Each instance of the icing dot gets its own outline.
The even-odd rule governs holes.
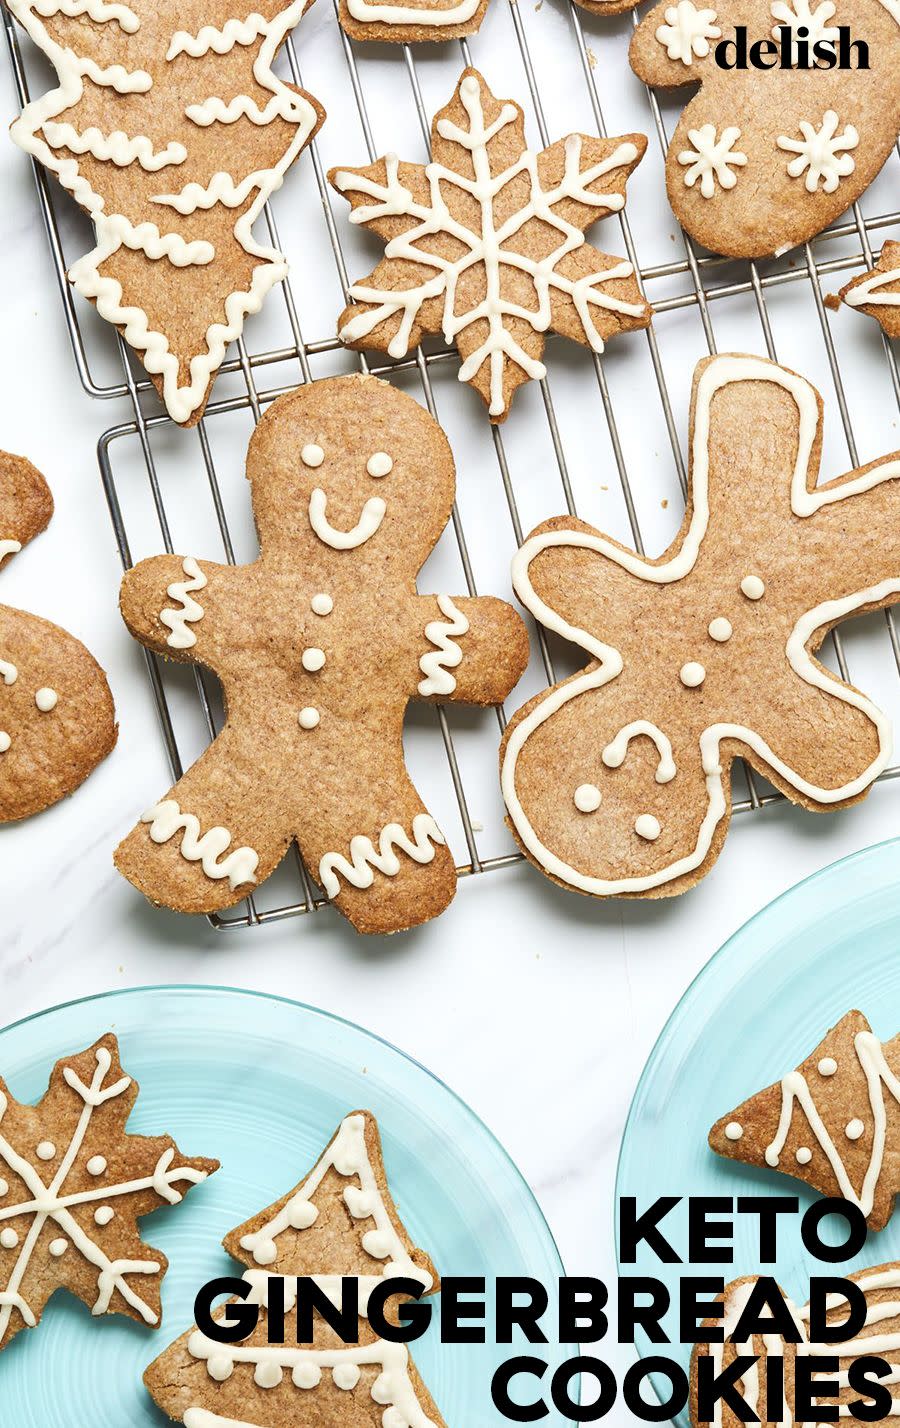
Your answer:
[[[654,841],[659,835],[661,831],[659,821],[651,814],[640,814],[634,823],[634,831],[638,836],[648,841]]]
[[[391,1245],[391,1237],[384,1231],[375,1229],[367,1232],[362,1236],[362,1246],[365,1251],[374,1258],[385,1259],[390,1255]]]
[[[301,452],[301,459],[304,465],[311,468],[318,468],[324,462],[324,451],[320,446],[314,443],[311,443],[304,446]]]
[[[863,1134],[865,1129],[864,1124],[860,1119],[856,1118],[850,1121],[845,1128],[845,1133],[848,1139],[852,1141],[858,1140]]]
[[[232,1360],[224,1353],[211,1355],[207,1362],[207,1370],[210,1377],[217,1382],[224,1382],[230,1377],[233,1370]]]
[[[799,1165],[808,1165],[812,1158],[812,1152],[808,1147],[802,1146],[796,1150],[796,1159]]]
[[[290,1206],[288,1213],[289,1224],[296,1230],[306,1229],[314,1223],[318,1216],[318,1208],[307,1200],[299,1199]]]
[[[331,596],[326,593],[317,593],[312,597],[311,606],[313,613],[320,616],[327,616],[333,611],[333,600]]]
[[[101,1227],[108,1225],[115,1218],[115,1211],[109,1206],[101,1206],[95,1211],[94,1218],[96,1224]]]
[[[302,1389],[311,1389],[316,1387],[321,1379],[321,1370],[317,1364],[309,1362],[298,1362],[292,1372],[292,1380],[295,1386]]]
[[[393,1399],[393,1385],[389,1373],[381,1372],[374,1381],[370,1391],[372,1399],[377,1403],[384,1405],[391,1404]]]
[[[765,586],[763,581],[757,575],[748,575],[741,580],[740,587],[743,594],[750,600],[758,600],[762,598],[765,592]]]
[[[379,450],[371,456],[367,464],[367,473],[374,478],[381,478],[387,476],[393,468],[393,461],[389,454]]]
[[[253,1257],[256,1263],[264,1267],[273,1264],[277,1258],[277,1249],[274,1240],[266,1239],[261,1241],[253,1247],[252,1251]]]
[[[8,1250],[13,1249],[18,1245],[19,1239],[18,1234],[11,1227],[6,1227],[0,1233],[0,1246]]]
[[[319,647],[309,647],[303,651],[301,658],[301,662],[305,670],[309,672],[317,672],[324,666],[326,659],[324,652]]]
[[[0,1197],[5,1196],[7,1193],[9,1188],[8,1184],[4,1179],[0,1178]]]
[[[736,1141],[740,1140],[743,1134],[743,1128],[738,1122],[732,1121],[726,1125],[724,1134],[729,1141]]]
[[[374,1206],[372,1195],[354,1186],[348,1186],[343,1193],[344,1200],[353,1218],[366,1218],[372,1215]]]
[[[357,1385],[361,1375],[360,1367],[354,1363],[337,1364],[332,1371],[333,1380],[337,1387],[346,1390],[353,1390]]]
[[[5,753],[9,748],[11,744],[11,740],[9,734],[5,731],[0,730],[0,753]]]
[[[592,813],[599,807],[602,800],[600,790],[594,785],[590,783],[584,783],[576,788],[573,797],[574,804],[581,813]]]
[[[267,1389],[276,1388],[281,1382],[284,1375],[281,1368],[276,1362],[259,1362],[256,1367],[254,1373],[254,1381],[262,1388]]]
[[[53,1240],[49,1246],[49,1253],[55,1258],[59,1258],[65,1253],[68,1248],[68,1241],[61,1237]]]
[[[710,623],[708,627],[708,633],[711,639],[717,642],[722,643],[727,642],[731,637],[733,632],[733,628],[730,621],[724,617],[716,617]]]
[[[14,684],[18,677],[18,671],[16,666],[9,662],[0,659],[0,674],[5,685],[10,686]]]
[[[817,1067],[819,1074],[826,1078],[832,1076],[837,1072],[838,1064],[834,1058],[830,1057],[824,1057],[819,1062]]]
[[[44,1161],[52,1160],[56,1154],[56,1147],[52,1142],[44,1141],[37,1145],[36,1152],[38,1158]]]
[[[767,1165],[772,1168],[777,1168],[779,1164],[779,1155],[770,1145],[765,1152],[765,1160]]]
[[[87,1161],[86,1167],[87,1171],[91,1176],[98,1177],[106,1171],[107,1167],[107,1160],[101,1155],[96,1155]]]
[[[305,730],[310,730],[316,727],[320,721],[320,716],[319,711],[314,707],[308,706],[299,711],[298,720],[301,728]]]
[[[35,704],[40,712],[49,712],[54,709],[58,701],[58,695],[56,691],[48,687],[43,687],[36,692],[35,697]]]
[[[680,677],[681,681],[686,687],[691,688],[699,687],[703,682],[705,678],[705,668],[698,662],[691,661],[684,664],[680,671]]]

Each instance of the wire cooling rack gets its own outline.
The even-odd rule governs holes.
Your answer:
[[[599,19],[564,0],[493,0],[481,33],[470,41],[408,47],[351,44],[323,0],[287,41],[282,59],[290,79],[320,97],[330,117],[260,221],[292,261],[292,278],[274,291],[222,369],[203,420],[193,432],[180,431],[161,410],[150,382],[122,342],[67,285],[66,266],[90,244],[90,229],[58,186],[35,164],[37,191],[78,374],[90,396],[127,404],[127,415],[99,438],[99,465],[123,567],[162,549],[233,561],[253,558],[255,546],[242,463],[251,428],[268,402],[302,382],[361,367],[409,387],[449,431],[460,473],[452,521],[421,581],[423,587],[508,592],[511,554],[537,521],[566,509],[651,555],[665,549],[681,522],[687,471],[683,452],[692,370],[699,358],[722,349],[764,353],[808,375],[826,397],[824,473],[831,476],[899,446],[900,379],[895,352],[873,321],[843,311],[831,317],[823,301],[849,271],[871,266],[884,237],[900,225],[890,194],[900,192],[900,150],[848,216],[814,241],[764,263],[735,262],[704,254],[679,230],[664,198],[663,164],[668,134],[686,96],[660,97],[636,81],[626,62],[632,16]],[[655,312],[650,330],[618,339],[602,358],[551,337],[546,380],[520,390],[508,424],[490,429],[479,398],[457,383],[458,357],[438,342],[403,361],[374,363],[344,350],[333,332],[348,283],[368,272],[380,250],[346,222],[346,206],[325,183],[328,164],[358,165],[392,149],[409,158],[426,157],[432,114],[449,99],[462,64],[477,63],[497,94],[525,104],[532,142],[544,146],[567,131],[651,134],[649,154],[630,182],[628,209],[588,233],[590,242],[630,257]],[[413,774],[454,847],[461,876],[507,868],[521,859],[503,825],[496,773],[497,730],[493,716],[443,707],[411,710],[405,741]],[[222,726],[216,681],[145,654],[171,772],[177,777]],[[892,614],[882,612],[830,636],[824,656],[900,720],[900,642]],[[253,925],[313,910],[325,902],[295,852],[274,878],[231,914],[209,919],[218,928]],[[514,703],[571,669],[572,653],[533,627],[534,659]],[[20,103],[47,85],[41,57],[23,53],[10,13],[2,13]],[[733,811],[759,810],[782,798],[751,770],[740,767]],[[441,740],[446,760],[434,759],[435,740]],[[881,778],[900,774],[895,762]]]

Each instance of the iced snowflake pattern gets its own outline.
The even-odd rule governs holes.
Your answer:
[[[806,38],[810,48],[819,41],[836,42],[839,38],[839,29],[827,23],[836,15],[836,7],[832,0],[823,0],[813,9],[810,0],[772,0],[771,13],[776,23],[772,30],[773,37],[779,41],[782,27],[787,27],[795,36],[798,29],[802,27],[807,31]],[[793,41],[793,61],[797,59],[796,37]]]
[[[722,30],[716,25],[717,11],[709,8],[700,9],[690,0],[680,0],[677,4],[667,8],[665,12],[665,23],[659,26],[655,32],[656,38],[666,49],[669,59],[680,61],[689,67],[695,58],[706,58],[710,51],[709,40],[721,38]]]
[[[688,137],[695,148],[679,152],[678,162],[687,168],[683,180],[689,189],[699,181],[702,198],[709,199],[715,195],[717,185],[724,190],[731,190],[737,182],[737,176],[731,169],[745,166],[748,161],[746,154],[733,148],[742,133],[738,127],[728,126],[723,129],[721,139],[717,139],[717,129],[710,123],[688,131]]]
[[[848,150],[855,149],[859,142],[858,131],[851,125],[846,125],[842,133],[838,134],[839,117],[835,111],[827,110],[823,117],[821,125],[817,128],[808,121],[801,120],[799,124],[802,140],[796,140],[783,135],[777,138],[778,147],[797,156],[787,164],[787,172],[793,178],[801,177],[805,172],[805,187],[808,192],[815,193],[821,188],[826,194],[834,193],[842,179],[854,171],[856,162]]]
[[[476,70],[465,72],[456,91],[468,122],[457,125],[444,110],[433,130],[436,160],[424,168],[403,166],[395,155],[364,171],[335,170],[328,176],[338,191],[359,200],[350,217],[354,224],[372,224],[383,237],[390,223],[384,261],[370,279],[349,289],[352,306],[344,316],[339,335],[351,345],[371,345],[402,359],[423,332],[442,332],[447,343],[458,343],[463,357],[459,380],[473,383],[488,367],[490,417],[501,421],[508,412],[510,363],[522,370],[521,380],[544,377],[543,340],[535,352],[527,350],[528,336],[547,332],[574,313],[577,323],[562,329],[600,354],[611,333],[647,325],[650,313],[637,288],[630,262],[606,258],[586,243],[582,229],[625,205],[624,192],[596,192],[594,184],[615,173],[621,186],[642,153],[635,144],[569,136],[564,143],[564,171],[559,184],[545,188],[540,166],[552,151],[530,152],[519,132],[521,112],[514,103],[503,103],[491,122],[485,115],[497,102]],[[442,162],[450,144],[467,154],[472,177]],[[392,281],[408,282],[411,263],[428,271],[410,286],[391,286]],[[610,283],[631,279],[628,295],[609,290]],[[530,284],[534,303],[521,302],[523,274]],[[495,172],[498,150],[490,147],[499,136],[503,167]],[[583,167],[587,147],[603,156]],[[560,240],[547,252],[548,232]],[[519,151],[511,162],[504,161],[514,147]],[[519,337],[524,322],[530,330]]]

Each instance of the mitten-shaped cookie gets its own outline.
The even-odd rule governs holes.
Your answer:
[[[35,615],[0,605],[0,822],[12,821],[39,812],[75,790],[113,748],[117,735],[112,698],[103,672],[83,645],[63,629]],[[0,452],[0,563],[6,562],[47,526],[53,511],[52,497],[43,476],[24,458]]]
[[[501,751],[501,777],[511,827],[526,855],[548,876],[574,890],[595,895],[663,896],[683,891],[711,869],[730,823],[730,764],[743,755],[792,800],[816,812],[845,805],[862,798],[891,756],[889,720],[859,692],[812,657],[830,628],[846,617],[900,600],[900,455],[817,486],[822,401],[806,380],[770,362],[747,356],[720,356],[701,362],[695,375],[691,416],[689,497],[683,527],[667,554],[649,561],[579,521],[562,516],[536,529],[514,559],[513,583],[520,598],[542,624],[583,648],[591,661],[582,672],[532,699],[509,721]]]
[[[900,12],[891,0],[843,0],[840,9],[830,0],[712,0],[659,0],[635,30],[630,51],[632,68],[648,85],[701,87],[684,109],[669,142],[666,170],[668,197],[678,220],[693,238],[716,253],[751,258],[777,254],[816,235],[849,207],[873,180],[891,152],[900,123]],[[829,68],[800,66],[817,44],[835,44],[835,59],[849,46],[846,62]],[[738,45],[750,52],[762,46],[765,69],[739,62]]]
[[[432,1260],[412,1243],[388,1189],[377,1124],[370,1112],[358,1111],[346,1116],[313,1170],[294,1190],[230,1234],[223,1243],[230,1254],[246,1267],[247,1301],[260,1306],[257,1327],[238,1343],[219,1343],[196,1328],[177,1341],[148,1368],[144,1381],[161,1410],[188,1428],[215,1428],[248,1423],[264,1428],[316,1428],[320,1424],[350,1422],[363,1428],[402,1423],[410,1428],[443,1428],[443,1421],[404,1344],[378,1339],[367,1319],[369,1297],[376,1286],[401,1277],[415,1281],[429,1295],[440,1288]],[[312,1277],[336,1304],[342,1302],[342,1278],[356,1280],[358,1345],[347,1345],[317,1313],[312,1316],[311,1334],[302,1332],[297,1314],[296,1277]],[[270,1323],[272,1277],[277,1277],[279,1300],[285,1304],[283,1332]],[[396,1297],[385,1311],[396,1322]]]
[[[124,579],[120,606],[131,633],[160,654],[203,663],[219,674],[227,703],[226,725],[208,751],[140,822],[115,854],[118,868],[153,901],[187,912],[208,912],[234,904],[268,875],[294,838],[327,894],[362,932],[388,932],[408,927],[441,912],[455,892],[456,874],[450,851],[410,780],[404,761],[401,726],[409,699],[456,700],[486,705],[502,702],[521,674],[527,659],[527,639],[520,617],[500,599],[418,595],[415,578],[450,516],[455,484],[452,456],[440,426],[415,401],[375,378],[356,376],[318,381],[274,402],[251,440],[248,467],[262,554],[255,563],[237,568],[168,555],[143,562]]]

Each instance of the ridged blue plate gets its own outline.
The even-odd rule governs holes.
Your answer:
[[[124,1065],[142,1089],[128,1129],[144,1133],[172,1132],[184,1153],[217,1157],[223,1169],[176,1208],[165,1208],[143,1221],[143,1236],[171,1260],[163,1292],[164,1326],[152,1333],[122,1317],[98,1319],[65,1292],[55,1295],[38,1330],[22,1333],[0,1356],[0,1423],[16,1428],[157,1428],[169,1421],[154,1407],[141,1382],[144,1367],[190,1324],[196,1289],[213,1276],[236,1272],[220,1244],[224,1234],[289,1189],[307,1172],[348,1110],[370,1109],[379,1119],[389,1180],[412,1238],[428,1250],[445,1276],[532,1274],[552,1287],[562,1271],[556,1246],[531,1192],[504,1150],[463,1102],[421,1066],[359,1027],[296,1003],[234,990],[195,987],[141,989],[84,1000],[53,1009],[0,1031],[0,1069],[19,1100],[37,1100],[57,1058],[86,1047],[108,1029],[118,1033]],[[517,1348],[440,1344],[435,1324],[413,1349],[417,1364],[449,1425],[502,1423],[489,1398],[492,1370]],[[576,1350],[552,1345],[543,1351],[552,1368]]]
[[[900,840],[892,840],[829,866],[768,905],[725,944],[690,986],[663,1030],[644,1069],[631,1106],[619,1158],[616,1197],[635,1195],[643,1206],[661,1195],[798,1195],[802,1211],[817,1197],[797,1180],[726,1161],[708,1149],[707,1134],[714,1121],[746,1097],[794,1068],[848,1009],[860,1008],[882,1040],[900,1032]],[[691,1274],[733,1277],[760,1271],[755,1220],[748,1216],[736,1218],[733,1266],[663,1265],[643,1250],[636,1266],[620,1266],[620,1273],[649,1274],[665,1282],[677,1305],[678,1280]],[[824,1267],[802,1248],[798,1217],[789,1218],[780,1230],[778,1263],[765,1269],[800,1303],[812,1273],[844,1273],[843,1266]],[[870,1234],[864,1251],[846,1266],[849,1271],[900,1258],[900,1210],[880,1234]],[[686,1256],[686,1212],[682,1205],[665,1220],[673,1242]],[[642,1357],[656,1352],[676,1357],[687,1369],[691,1349],[681,1346],[654,1348],[642,1334],[636,1346]],[[667,1322],[670,1336],[677,1341],[677,1322],[672,1314]],[[687,1412],[674,1422],[688,1424]]]

